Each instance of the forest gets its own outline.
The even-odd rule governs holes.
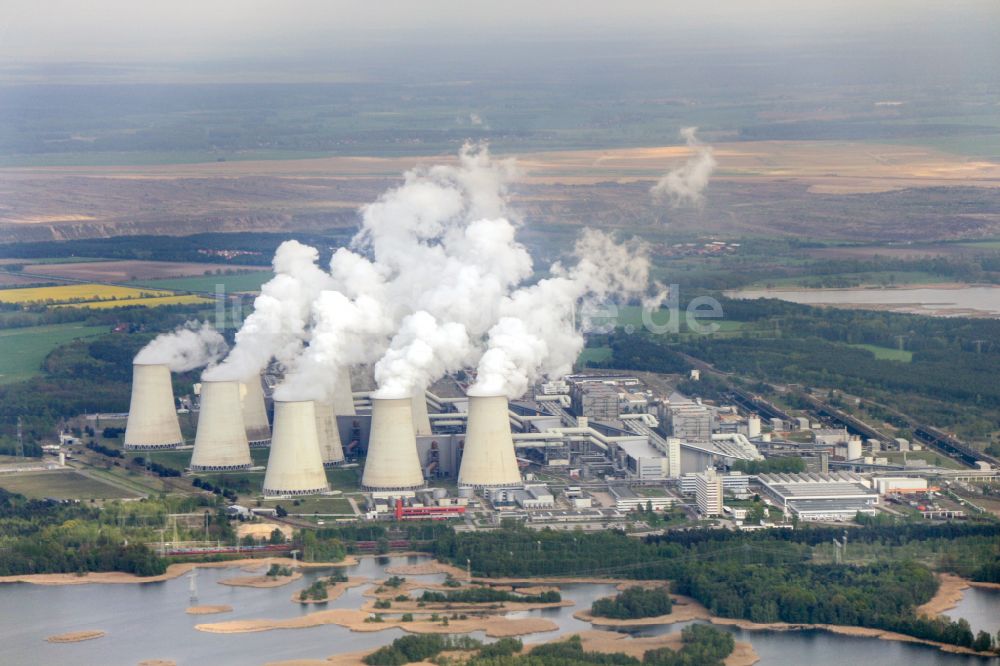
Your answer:
[[[662,587],[658,588],[646,589],[639,587],[630,587],[613,597],[600,599],[594,601],[591,608],[591,615],[616,619],[631,619],[653,617],[669,614],[672,608],[672,601],[668,591]]]
[[[518,577],[566,575],[605,575],[647,580],[670,580],[676,593],[689,595],[720,616],[765,622],[850,624],[905,632],[917,637],[970,647],[975,638],[967,626],[957,622],[920,620],[914,609],[934,596],[938,584],[929,567],[907,559],[848,565],[812,563],[813,549],[841,534],[842,530],[808,527],[800,529],[742,533],[719,530],[683,531],[636,540],[614,531],[592,533],[543,531],[535,532],[513,526],[498,532],[479,532],[439,538],[432,549],[435,555],[453,562],[470,560],[477,575]],[[945,543],[958,551],[984,548],[995,554],[1000,524],[971,524],[870,526],[852,531],[851,542],[892,543],[930,552]]]
[[[986,441],[1000,426],[1000,383],[994,381],[1000,370],[1000,320],[947,318],[828,308],[821,309],[773,300],[722,300],[726,320],[744,323],[736,334],[696,336],[689,334],[616,333],[610,336],[611,358],[595,366],[657,372],[682,373],[689,367],[681,352],[748,381],[792,384],[842,391],[874,400],[926,423],[958,432],[959,436]],[[852,345],[873,345],[912,352],[912,362],[876,359],[872,351]],[[681,389],[713,392],[718,387],[707,381],[703,387],[687,381]],[[882,408],[873,418],[883,420],[892,415]]]
[[[364,663],[374,666],[401,666],[408,663],[432,660],[436,663],[451,664],[449,660],[439,660],[437,656],[446,650],[462,650],[470,652],[462,662],[471,666],[539,666],[608,665],[637,666],[644,664],[651,666],[720,666],[735,647],[734,639],[728,632],[706,625],[693,625],[682,630],[682,648],[676,651],[669,648],[661,648],[647,651],[641,660],[622,653],[588,652],[584,648],[580,637],[575,635],[564,640],[536,645],[524,654],[519,654],[524,648],[519,639],[505,638],[485,645],[476,639],[432,634],[404,636],[364,657]]]
[[[62,503],[49,500],[30,500],[0,489],[0,575],[10,575],[40,573],[84,573],[90,571],[121,571],[142,576],[150,576],[164,573],[168,562],[141,543],[134,542],[124,545],[123,528],[99,523],[101,509],[77,503]]]

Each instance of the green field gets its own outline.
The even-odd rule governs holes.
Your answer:
[[[30,378],[40,372],[40,366],[46,355],[56,347],[78,338],[96,336],[107,332],[107,328],[102,326],[85,326],[74,323],[0,330],[0,384],[10,383]]]
[[[27,497],[37,499],[47,497],[62,499],[111,499],[137,497],[137,494],[83,475],[74,471],[52,471],[50,472],[31,472],[0,476],[0,487],[10,492],[19,493]]]
[[[211,293],[215,293],[217,285],[223,285],[225,293],[230,293],[250,291],[259,291],[261,285],[273,277],[273,271],[254,271],[249,273],[214,275],[183,278],[171,278],[155,280],[139,280],[129,283],[131,286],[180,291],[193,291]]]
[[[301,514],[305,515],[320,514],[344,514],[350,516],[355,515],[347,498],[336,496],[332,497],[304,497],[298,499],[299,504],[295,505],[295,499],[267,500],[261,504],[266,507],[273,507],[280,505],[291,514]]]
[[[874,353],[876,360],[881,360],[896,361],[906,363],[912,362],[913,352],[868,344],[852,344],[848,346],[867,350]]]
[[[585,348],[581,353],[578,359],[578,364],[585,367],[588,362],[600,363],[611,358],[612,354],[611,348],[607,347],[594,347],[590,348]]]

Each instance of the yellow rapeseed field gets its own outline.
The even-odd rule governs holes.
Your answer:
[[[125,300],[146,299],[153,297],[171,297],[173,292],[153,289],[123,287],[95,284],[75,284],[59,286],[0,290],[0,302],[30,304],[65,304],[88,303],[88,307],[95,307],[89,303],[98,302],[112,302]]]
[[[178,296],[167,296],[144,298],[126,299],[57,304],[53,306],[58,308],[73,307],[96,309],[105,309],[130,306],[155,307],[166,305],[201,303],[211,303],[214,299],[192,295],[180,295]]]

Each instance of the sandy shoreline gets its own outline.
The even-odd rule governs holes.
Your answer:
[[[836,634],[861,637],[876,638],[883,640],[921,644],[936,647],[942,651],[959,654],[996,657],[996,653],[988,652],[978,652],[969,648],[923,639],[876,628],[820,624],[795,624],[778,622],[774,623],[759,624],[744,620],[715,617],[708,619],[712,624],[734,626],[751,631],[786,631],[821,630]]]
[[[298,571],[294,571],[291,575],[283,576],[281,575],[272,577],[265,575],[252,576],[228,578],[218,581],[218,584],[239,587],[271,588],[284,586],[302,578],[302,573]]]
[[[232,611],[233,607],[229,605],[204,605],[200,606],[193,606],[186,609],[185,613],[192,615],[205,615],[223,613]]]
[[[166,572],[161,575],[142,577],[133,574],[115,571],[111,572],[90,572],[81,576],[74,573],[58,573],[0,576],[0,584],[9,583],[25,583],[41,585],[56,585],[156,583],[175,579],[197,568],[233,568],[247,566],[268,566],[273,563],[304,569],[317,569],[352,566],[358,564],[358,559],[348,555],[343,561],[332,563],[316,563],[296,561],[290,558],[278,557],[255,559],[251,558],[228,560],[213,562],[193,562],[177,563],[169,565]]]
[[[100,630],[90,630],[86,631],[81,631],[71,632],[50,636],[45,639],[48,643],[72,643],[96,639],[105,636],[107,632]]]
[[[964,590],[970,586],[968,581],[956,575],[948,573],[942,573],[937,575],[940,584],[938,591],[933,598],[915,609],[918,615],[937,616],[948,610],[954,609],[962,599],[964,595]]]
[[[195,625],[195,629],[209,633],[246,633],[284,629],[299,629],[334,624],[356,632],[374,632],[398,628],[410,633],[469,633],[482,630],[490,637],[516,636],[557,630],[559,626],[550,620],[536,618],[511,619],[493,616],[468,618],[463,620],[449,620],[447,625],[442,622],[430,622],[425,618],[418,618],[411,622],[403,622],[398,619],[387,618],[382,622],[366,622],[372,613],[359,610],[345,609],[331,609],[286,619],[233,620],[235,621]]]
[[[341,596],[349,589],[369,583],[370,579],[366,577],[349,577],[347,581],[327,585],[327,598],[320,600],[309,599],[305,600],[300,598],[301,590],[294,593],[291,598],[292,602],[299,603],[304,605],[313,604],[321,604],[335,600]]]

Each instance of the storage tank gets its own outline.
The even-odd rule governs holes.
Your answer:
[[[241,392],[244,423],[246,428],[248,443],[251,448],[256,448],[269,446],[271,441],[271,432],[266,410],[264,394],[260,375],[254,375],[241,385]]]
[[[322,459],[316,425],[317,421],[314,401],[285,401],[275,400],[274,405],[274,427],[271,446],[262,490],[266,497],[320,494],[329,490]]]
[[[522,481],[516,459],[509,419],[507,397],[502,395],[469,395],[468,419],[464,450],[458,476],[458,485],[479,488],[521,485]]]
[[[332,400],[335,415],[342,416],[355,416],[356,414],[353,397],[350,372],[349,367],[342,367],[338,373],[338,378],[335,391]]]
[[[847,444],[847,460],[855,460],[862,457],[862,443],[860,438],[856,437],[851,437]]]
[[[190,468],[195,471],[223,471],[249,469],[252,465],[241,403],[241,383],[236,381],[203,381],[200,394],[201,405],[195,442]]]
[[[412,413],[412,398],[372,398],[372,417],[367,457],[362,478],[362,487],[368,490],[401,490],[419,488],[425,484],[416,446]]]
[[[175,448],[183,443],[173,394],[171,376],[167,365],[157,364],[133,364],[133,380],[130,406],[123,447],[127,450],[147,450]]]
[[[323,466],[331,466],[344,462],[345,458],[341,441],[333,401],[319,400],[314,403],[317,437]]]
[[[761,422],[760,417],[755,414],[753,414],[748,417],[748,438],[755,438],[761,436]]]
[[[430,423],[425,392],[423,389],[418,389],[413,395],[411,408],[412,412],[413,425],[415,434],[419,436],[433,434]]]

